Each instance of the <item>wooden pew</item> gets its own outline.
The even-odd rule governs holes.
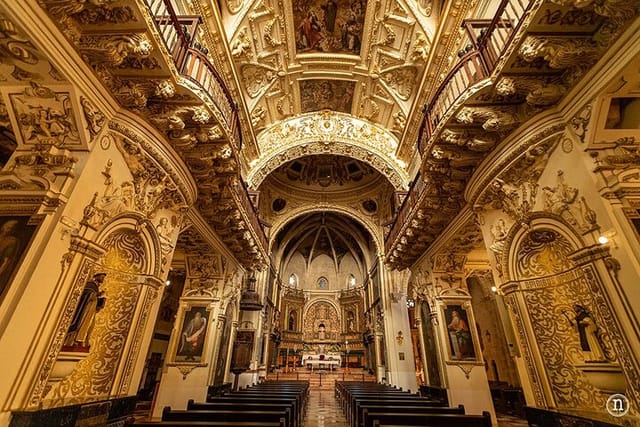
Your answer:
[[[363,426],[364,414],[365,411],[372,412],[383,412],[387,411],[408,413],[425,414],[446,414],[465,415],[465,410],[463,404],[456,407],[427,406],[418,401],[411,402],[397,401],[391,401],[382,399],[380,400],[359,402],[354,412],[354,417],[351,421],[351,425],[358,427]]]
[[[239,407],[235,410],[208,410],[204,411],[192,410],[171,410],[168,406],[163,410],[162,421],[178,421],[182,422],[186,421],[191,422],[222,420],[233,422],[254,422],[277,423],[281,427],[287,427],[286,418],[287,420],[287,412],[282,410],[273,411],[269,410],[248,411]]]
[[[134,427],[138,426],[145,427],[186,427],[190,426],[197,427],[279,427],[282,425],[278,422],[254,422],[210,421],[174,421],[152,422],[140,422],[136,421]]]
[[[445,427],[491,427],[491,418],[489,413],[485,411],[482,415],[432,414],[414,413],[385,411],[387,412],[370,412],[365,409],[364,416],[364,425],[365,427],[418,426]]]
[[[234,398],[226,399],[218,398],[211,402],[203,403],[196,403],[192,400],[188,401],[187,410],[192,411],[232,410],[240,409],[250,411],[254,411],[267,410],[271,411],[276,410],[285,410],[287,414],[286,419],[286,425],[292,427],[301,427],[301,420],[295,406],[295,401],[291,400]]]

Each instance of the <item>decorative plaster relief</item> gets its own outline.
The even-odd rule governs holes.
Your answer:
[[[81,141],[72,107],[72,100],[69,92],[56,92],[35,82],[31,82],[31,87],[27,88],[20,94],[10,94],[11,103],[14,109],[19,130],[24,144],[52,145],[58,147],[77,147],[81,145]]]

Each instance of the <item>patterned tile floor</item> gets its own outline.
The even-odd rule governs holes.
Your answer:
[[[343,414],[334,396],[333,390],[315,389],[311,389],[305,419],[302,427],[349,427],[349,424]],[[515,417],[498,415],[498,427],[525,427],[529,424],[524,420]]]

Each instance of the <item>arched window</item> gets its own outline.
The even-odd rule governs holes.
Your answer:
[[[289,286],[295,288],[299,287],[298,286],[298,280],[297,276],[293,273],[291,273],[291,274],[289,277]]]
[[[317,282],[317,287],[320,289],[327,289],[328,287],[328,280],[324,277],[320,277]]]
[[[350,289],[355,287],[357,282],[355,277],[353,274],[349,274],[347,281],[347,288]]]

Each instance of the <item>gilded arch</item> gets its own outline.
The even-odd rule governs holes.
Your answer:
[[[314,113],[302,114],[280,122],[263,131],[257,138],[261,153],[260,157],[251,162],[251,169],[247,177],[248,185],[252,188],[258,188],[264,179],[275,169],[288,161],[308,155],[325,154],[333,154],[351,157],[369,164],[387,178],[397,190],[406,190],[410,181],[403,162],[395,157],[395,151],[398,143],[397,139],[391,132],[379,126],[343,113],[325,111],[320,114]]]

